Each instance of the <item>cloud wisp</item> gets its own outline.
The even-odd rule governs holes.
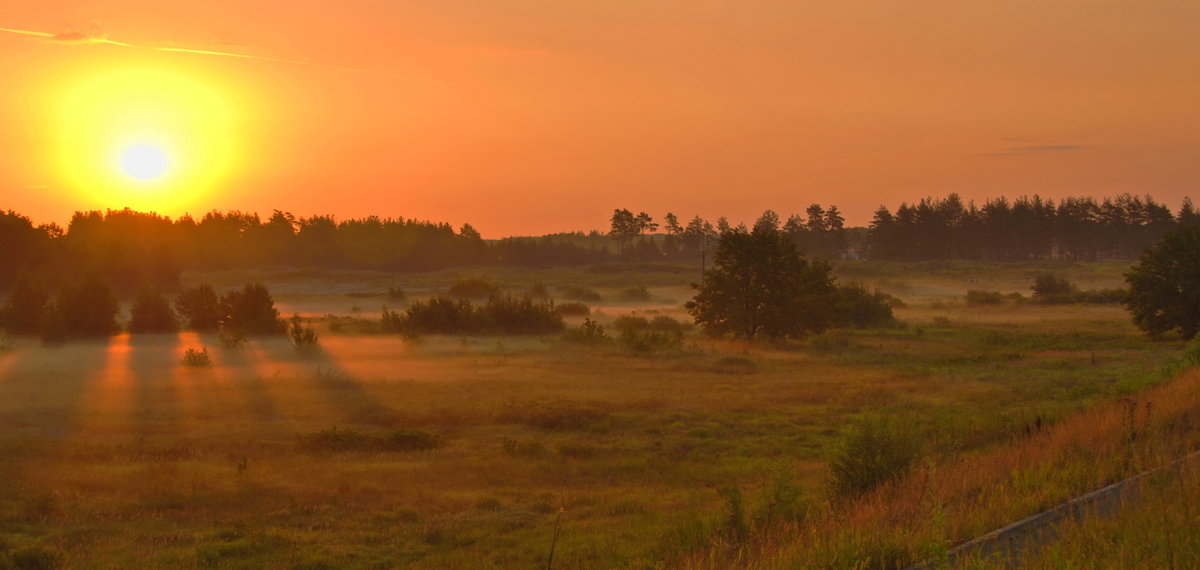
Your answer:
[[[40,38],[45,41],[56,43],[91,45],[104,45],[132,49],[241,59],[306,66],[319,66],[348,72],[369,74],[395,78],[412,79],[441,83],[440,80],[418,76],[404,75],[368,69],[257,55],[236,52],[177,47],[172,47],[126,43],[77,31],[56,33],[0,27],[0,33],[5,33]]]
[[[1075,144],[1033,144],[1029,145],[1024,145],[1008,147],[996,152],[986,153],[985,156],[1003,157],[1051,154],[1084,150],[1088,149],[1088,146]]]

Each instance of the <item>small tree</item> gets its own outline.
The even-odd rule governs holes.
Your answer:
[[[20,274],[3,308],[0,308],[0,325],[9,332],[15,334],[36,334],[41,331],[49,297],[46,291],[38,281],[28,274]]]
[[[1186,340],[1194,337],[1200,329],[1200,226],[1185,226],[1166,234],[1160,242],[1144,252],[1139,261],[1124,277],[1131,288],[1124,302],[1138,327],[1154,337],[1176,329]]]
[[[129,329],[131,333],[164,333],[175,332],[180,328],[177,318],[168,301],[161,293],[151,286],[145,286],[138,292],[131,309],[131,320]]]
[[[727,334],[744,339],[801,337],[811,332],[819,332],[828,327],[827,299],[835,291],[829,265],[822,262],[809,262],[799,255],[790,239],[780,231],[761,229],[751,233],[734,229],[722,234],[714,256],[714,267],[705,273],[703,285],[692,285],[700,291],[685,307],[707,333],[721,335]]]
[[[109,336],[118,330],[116,318],[119,307],[118,300],[108,284],[93,274],[89,274],[75,283],[62,287],[57,296],[55,305],[61,317],[67,336]]]
[[[240,291],[231,291],[221,298],[222,325],[253,335],[258,334],[280,334],[284,332],[285,326],[266,287],[259,283],[248,284]]]
[[[1036,277],[1034,283],[1031,287],[1034,299],[1042,303],[1068,303],[1072,301],[1077,291],[1076,287],[1066,279],[1050,274],[1044,274]]]
[[[212,286],[206,284],[187,288],[180,292],[176,298],[175,304],[176,312],[185,319],[187,328],[192,330],[205,331],[215,330],[221,324],[222,314],[218,297]]]
[[[318,336],[314,329],[310,326],[305,325],[304,319],[300,315],[296,314],[289,319],[288,330],[288,334],[289,340],[294,348],[301,354],[312,354],[319,351]]]

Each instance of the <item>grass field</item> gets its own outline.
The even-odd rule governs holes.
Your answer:
[[[1118,286],[1122,268],[1115,265],[1012,265],[948,264],[937,267],[843,265],[840,276],[889,291],[908,303],[896,313],[905,326],[885,330],[837,331],[787,346],[759,346],[687,336],[682,349],[653,356],[632,356],[615,346],[576,348],[551,337],[428,337],[412,340],[329,329],[329,316],[374,319],[395,285],[416,297],[441,292],[457,278],[485,275],[514,293],[540,281],[553,292],[571,284],[594,288],[606,300],[592,304],[601,323],[628,312],[682,318],[692,269],[668,266],[534,271],[467,271],[401,276],[282,269],[187,276],[225,289],[256,279],[269,285],[285,316],[297,312],[314,319],[321,334],[322,355],[302,358],[283,339],[254,339],[245,349],[224,349],[207,334],[144,335],[48,347],[22,338],[0,355],[0,551],[13,560],[57,560],[71,567],[373,568],[544,567],[554,547],[554,568],[654,567],[727,560],[728,551],[714,552],[738,507],[753,527],[757,517],[815,512],[828,502],[828,458],[850,423],[869,414],[903,417],[925,434],[930,459],[992,452],[1021,439],[1030,424],[1053,424],[1094,404],[1163,382],[1162,368],[1181,343],[1149,341],[1135,331],[1119,306],[964,305],[966,289],[1025,290],[1038,272],[1053,270],[1088,288]],[[181,366],[185,350],[207,346],[211,367]],[[646,285],[652,297],[646,302],[618,302],[620,289]],[[388,442],[421,441],[416,448]]]

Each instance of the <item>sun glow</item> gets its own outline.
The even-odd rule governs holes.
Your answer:
[[[229,92],[201,75],[159,67],[132,67],[104,70],[92,69],[69,82],[57,110],[57,169],[74,190],[103,205],[163,210],[176,209],[198,201],[229,175],[238,155],[235,110]]]

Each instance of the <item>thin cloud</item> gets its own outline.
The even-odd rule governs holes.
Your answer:
[[[1048,154],[1086,150],[1089,146],[1073,144],[1034,144],[1008,147],[996,152],[989,153],[985,153],[984,156],[1002,157],[1021,156],[1026,156],[1042,154]]]
[[[38,38],[57,43],[91,45],[107,45],[131,49],[242,59],[297,65],[326,67],[348,72],[370,74],[396,78],[416,79],[439,83],[443,83],[440,80],[416,76],[396,74],[368,69],[317,63],[299,60],[256,55],[238,52],[135,44],[126,43],[77,31],[54,33],[0,27],[0,32]]]

